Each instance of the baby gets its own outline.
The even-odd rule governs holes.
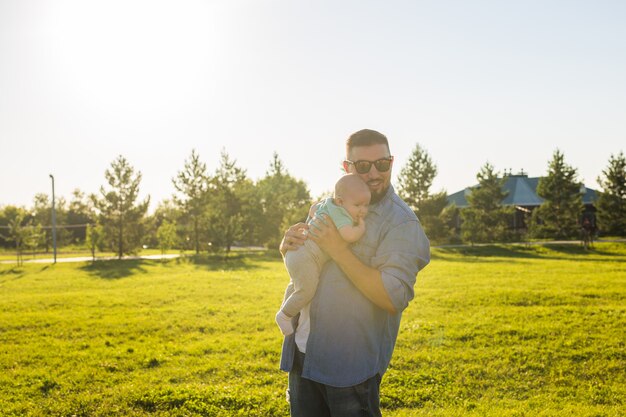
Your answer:
[[[310,302],[316,291],[322,267],[329,258],[310,238],[299,249],[287,252],[285,256],[285,264],[290,276],[290,282],[286,291],[286,299],[281,308],[276,315],[276,322],[285,336],[292,334],[294,330],[291,319]],[[371,195],[369,188],[361,178],[354,174],[348,174],[341,177],[335,185],[334,196],[326,199],[312,207],[309,216],[309,222],[315,216],[326,214],[332,219],[340,234],[345,241],[352,243],[360,239],[365,234],[365,225],[364,218],[367,213]]]

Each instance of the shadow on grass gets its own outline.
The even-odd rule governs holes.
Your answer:
[[[131,260],[116,260],[98,261],[84,265],[79,268],[93,276],[103,279],[119,279],[131,276],[138,273],[145,273],[146,271],[144,265],[154,263],[154,261],[148,260],[135,259]]]
[[[20,267],[15,266],[5,270],[0,271],[0,285],[8,282],[15,281],[21,279],[25,275],[24,270]]]
[[[570,244],[530,245],[519,244],[503,245],[460,246],[440,247],[434,250],[431,255],[432,259],[437,259],[455,262],[466,262],[468,257],[485,258],[540,259],[561,260],[584,261],[597,262],[599,256],[612,258],[609,262],[626,262],[626,258],[623,251],[615,251],[605,250],[597,247],[589,250],[585,249],[580,245],[574,243]]]
[[[24,272],[22,268],[17,266],[13,266],[5,270],[0,271],[0,276],[7,275],[14,275],[23,274],[23,272]]]
[[[176,264],[191,264],[199,268],[211,271],[222,270],[234,271],[253,268],[258,269],[265,268],[260,264],[263,262],[282,261],[279,251],[238,251],[227,254],[202,254],[183,257],[171,261]]]
[[[193,265],[196,267],[211,271],[220,270],[241,270],[253,268],[257,269],[264,268],[260,263],[270,261],[280,261],[281,257],[279,251],[239,251],[228,254],[204,254],[185,256],[173,259],[131,259],[98,261],[86,264],[79,269],[93,276],[103,279],[119,279],[131,276],[140,273],[148,273],[146,267],[155,266],[167,267],[185,265]]]

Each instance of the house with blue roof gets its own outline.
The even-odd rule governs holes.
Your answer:
[[[514,175],[513,174],[505,175],[505,181],[503,185],[503,190],[507,193],[506,197],[501,201],[504,206],[511,206],[515,207],[515,214],[511,226],[514,230],[526,228],[525,220],[525,216],[543,203],[544,199],[537,195],[537,189],[539,177],[530,178],[522,171],[521,173]],[[582,201],[585,207],[584,212],[580,214],[582,218],[586,217],[592,219],[595,225],[595,213],[596,209],[594,205],[598,198],[598,192],[581,184]],[[461,209],[469,207],[469,203],[466,197],[479,185],[475,185],[447,196],[448,204],[453,205]]]

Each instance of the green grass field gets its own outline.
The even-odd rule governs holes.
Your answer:
[[[288,416],[285,398],[287,375],[278,370],[281,338],[273,319],[288,278],[277,255],[264,253],[238,254],[225,261],[219,258],[190,258],[167,261],[115,261],[94,263],[14,266],[0,264],[0,416]],[[604,243],[587,253],[575,245],[541,247],[507,246],[435,249],[432,263],[419,275],[415,299],[405,311],[392,365],[383,379],[381,398],[384,416],[622,416],[626,407],[626,243]]]

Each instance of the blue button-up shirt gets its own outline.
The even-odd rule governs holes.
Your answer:
[[[365,297],[333,261],[327,262],[322,271],[316,294],[310,305],[310,332],[307,342],[302,377],[334,387],[344,387],[356,385],[378,374],[383,375],[389,364],[397,337],[402,312],[414,296],[414,287],[418,271],[427,265],[430,259],[430,247],[429,242],[415,214],[394,192],[390,186],[385,196],[377,203],[370,205],[366,219],[366,232],[363,238],[352,246],[353,253],[364,263],[380,271],[384,286],[397,312],[393,315],[378,307]],[[295,333],[284,339],[280,368],[285,371],[291,371],[295,349]]]

